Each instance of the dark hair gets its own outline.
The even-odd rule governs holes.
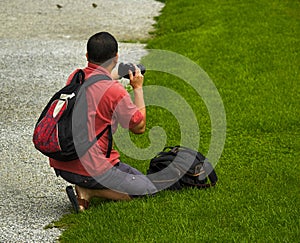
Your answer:
[[[114,57],[115,57],[118,51],[118,44],[116,40],[112,35],[107,32],[99,32],[89,38],[87,45],[88,61],[99,64],[102,64]]]

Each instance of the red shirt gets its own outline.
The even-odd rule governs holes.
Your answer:
[[[109,124],[111,124],[113,133],[116,131],[118,124],[125,128],[129,129],[134,127],[140,123],[143,119],[143,115],[133,103],[129,94],[118,81],[106,80],[102,80],[90,86],[86,90],[86,96],[88,108],[88,119],[89,139],[92,140],[96,134],[98,134]],[[58,161],[50,158],[50,166],[62,170],[86,176],[94,176],[99,175],[119,162],[119,154],[117,150],[112,149],[110,158],[105,158],[108,146],[108,136],[107,131],[88,151],[84,156],[79,159],[67,162]],[[97,74],[104,74],[111,78],[111,74],[103,67],[88,62],[88,66],[83,70],[85,74],[85,79]],[[69,84],[73,76],[78,70],[75,70],[68,78],[67,84]]]

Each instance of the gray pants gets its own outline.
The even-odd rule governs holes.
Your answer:
[[[61,170],[55,169],[56,175],[61,177],[70,183],[77,185],[81,187],[92,189],[110,189],[116,191],[125,193],[131,196],[136,196],[151,195],[157,193],[157,188],[153,184],[148,178],[148,177],[136,169],[124,163],[120,162],[102,175],[94,177],[84,176]]]

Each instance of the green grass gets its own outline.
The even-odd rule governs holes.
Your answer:
[[[299,166],[300,136],[299,111],[300,111],[299,68],[300,1],[291,0],[256,0],[207,1],[201,0],[166,0],[166,5],[157,21],[154,38],[148,41],[148,49],[163,49],[178,53],[191,59],[204,69],[214,82],[222,98],[226,112],[227,128],[226,144],[221,158],[216,167],[219,180],[217,187],[209,190],[186,190],[179,192],[162,192],[154,197],[134,200],[130,202],[109,202],[97,200],[92,201],[91,209],[79,215],[67,214],[54,226],[66,228],[61,237],[61,242],[300,242],[300,170]],[[206,153],[210,142],[210,120],[203,102],[191,88],[186,87],[181,80],[170,75],[149,71],[145,78],[145,85],[153,84],[170,87],[186,99],[194,111],[201,126],[200,150]],[[158,107],[149,107],[147,113],[148,131],[155,126],[162,126],[168,136],[167,144],[171,146],[180,142],[180,134],[176,120],[171,114]],[[137,161],[122,154],[122,159],[145,172],[149,161]],[[141,136],[132,136],[133,141],[141,148],[149,146],[148,133]]]

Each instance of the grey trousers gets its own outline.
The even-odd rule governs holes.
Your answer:
[[[131,166],[121,162],[120,162],[105,173],[99,176],[94,177],[84,176],[61,170],[55,169],[56,175],[61,177],[65,180],[72,184],[78,185],[78,186],[91,189],[110,189],[115,191],[122,192],[128,194],[133,197],[136,196],[153,195],[158,191],[154,184],[149,180],[147,176],[143,174],[139,171]]]

